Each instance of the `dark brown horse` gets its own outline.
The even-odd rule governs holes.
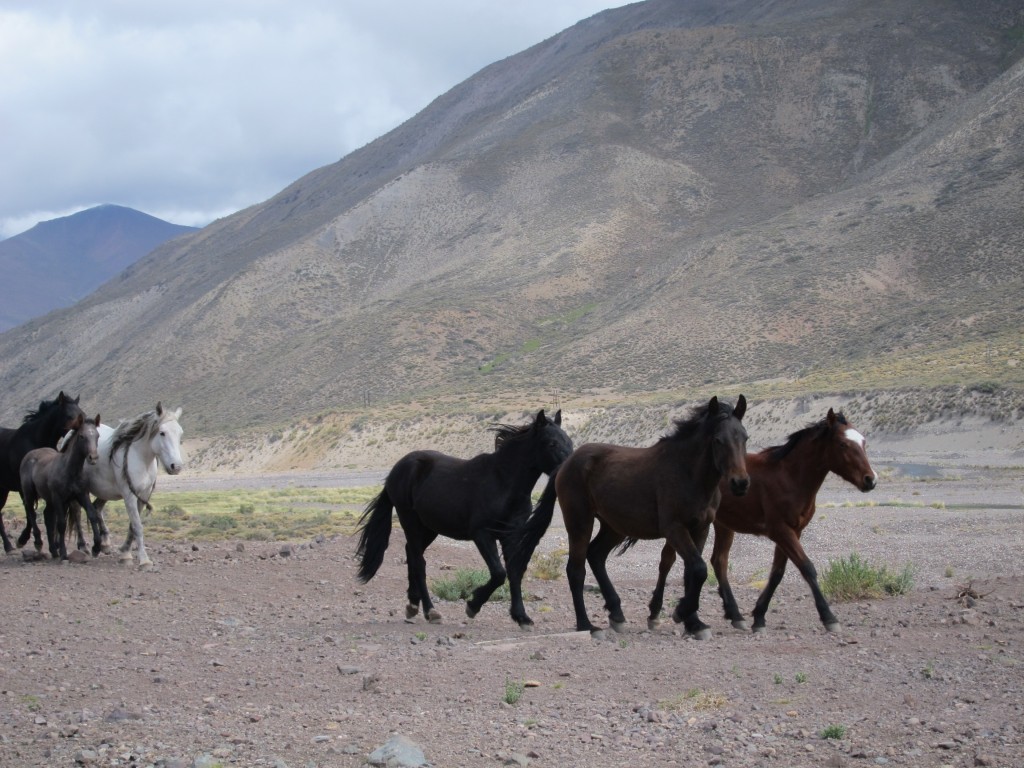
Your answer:
[[[684,623],[687,632],[702,639],[711,633],[698,617],[699,595],[708,571],[701,554],[721,494],[718,483],[724,480],[732,494],[743,495],[750,484],[744,462],[747,434],[741,422],[747,404],[742,394],[734,408],[713,397],[706,406],[696,409],[687,420],[677,420],[674,432],[650,447],[638,448],[596,443],[585,444],[573,452],[550,481],[526,528],[514,559],[517,569],[524,567],[551,520],[556,496],[561,508],[569,543],[567,574],[575,610],[577,630],[596,631],[587,614],[583,596],[585,566],[588,562],[601,590],[612,628],[620,631],[625,621],[619,598],[606,572],[606,556],[627,537],[638,539],[663,539],[685,562],[685,594],[674,611],[675,621]],[[595,519],[601,522],[598,534],[591,541]]]
[[[29,529],[35,526],[36,504],[41,499],[45,501],[44,513],[51,557],[67,559],[65,539],[69,507],[77,503],[86,509],[94,534],[94,555],[98,554],[101,535],[98,515],[88,495],[88,479],[85,472],[85,463],[95,464],[98,459],[98,427],[100,416],[88,421],[79,415],[72,424],[70,433],[60,442],[60,451],[47,447],[33,449],[26,454],[20,466],[20,485]]]
[[[30,450],[41,447],[53,447],[67,431],[77,416],[84,416],[78,397],[72,398],[61,391],[56,399],[41,401],[37,410],[28,413],[20,426],[14,429],[0,427],[0,538],[7,553],[14,549],[4,527],[2,512],[11,491],[21,493],[20,466],[23,458]]]
[[[765,617],[771,598],[782,579],[789,559],[793,562],[810,587],[820,619],[828,631],[835,631],[840,627],[818,585],[816,569],[800,544],[801,533],[814,517],[816,496],[828,473],[833,472],[865,493],[875,488],[877,477],[867,457],[865,439],[842,414],[830,409],[824,419],[790,435],[785,443],[745,457],[753,490],[743,498],[724,495],[714,520],[715,537],[711,561],[717,578],[726,616],[736,628],[745,629],[746,623],[738,607],[728,580],[728,555],[736,533],[765,536],[776,544],[769,580],[757,601],[753,612],[755,633],[765,629]],[[666,546],[662,552],[658,583],[651,601],[649,624],[656,623],[661,610],[666,579],[675,559],[675,552]]]

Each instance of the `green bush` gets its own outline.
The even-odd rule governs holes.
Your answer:
[[[913,587],[913,569],[909,564],[899,573],[891,572],[885,567],[876,568],[861,560],[860,556],[855,552],[848,557],[835,561],[830,561],[820,580],[821,589],[828,598],[839,601],[879,598],[889,595],[899,595],[907,592]]]
[[[485,569],[459,569],[449,578],[435,580],[431,585],[431,589],[439,599],[450,601],[457,601],[469,599],[475,589],[484,585],[490,578],[489,572]],[[497,588],[490,598],[491,601],[506,601],[510,598],[507,580],[503,585]]]

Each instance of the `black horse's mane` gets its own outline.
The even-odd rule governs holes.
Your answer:
[[[674,420],[675,430],[660,438],[659,442],[686,440],[696,434],[707,421],[709,414],[709,404],[705,403],[692,409],[688,416]],[[719,409],[717,415],[721,417],[727,417],[733,413],[733,405],[725,401],[719,400]]]
[[[799,443],[806,439],[815,439],[825,434],[830,428],[826,417],[810,424],[805,427],[790,434],[783,444],[769,447],[761,451],[762,455],[773,461],[780,461],[792,452]],[[837,424],[847,425],[848,421],[843,413],[839,412],[835,415]]]
[[[523,425],[494,424],[489,430],[496,433],[495,440],[495,451],[499,450],[505,445],[511,442],[521,439],[527,435],[533,426],[533,422]]]
[[[53,409],[58,403],[57,399],[41,401],[37,410],[27,412],[23,420],[24,425],[25,424],[36,421],[43,417],[45,413]]]

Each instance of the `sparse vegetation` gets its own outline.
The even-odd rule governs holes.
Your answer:
[[[844,738],[846,731],[846,726],[835,724],[831,724],[822,729],[819,735],[822,739],[834,739],[838,740]]]
[[[531,561],[531,573],[535,578],[543,580],[556,580],[562,577],[564,573],[567,551],[559,549],[546,553],[536,553]]]
[[[820,583],[823,593],[831,599],[841,601],[878,598],[890,595],[898,595],[906,593],[913,585],[913,567],[908,564],[900,573],[893,573],[885,567],[874,567],[861,560],[860,556],[854,552],[847,558],[831,561],[821,576]]]
[[[513,705],[517,704],[523,694],[525,687],[523,681],[516,681],[506,678],[505,683],[503,700],[506,704]]]
[[[465,600],[471,597],[474,590],[484,585],[490,579],[489,572],[485,569],[475,569],[463,568],[455,571],[451,577],[434,580],[430,585],[430,589],[440,599],[450,601],[458,601]],[[490,597],[490,601],[507,601],[509,597],[508,581],[499,586]]]

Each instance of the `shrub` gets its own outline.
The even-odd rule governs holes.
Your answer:
[[[841,601],[878,598],[888,595],[897,595],[907,593],[913,585],[913,569],[909,564],[899,573],[891,572],[885,567],[876,568],[861,560],[858,554],[854,552],[849,557],[834,561],[830,561],[821,578],[821,588],[824,594],[831,599]]]
[[[454,602],[470,598],[474,590],[484,585],[490,578],[489,572],[485,569],[458,569],[451,578],[435,580],[431,585],[432,591],[441,599]],[[510,598],[507,582],[498,588],[490,597],[490,601],[506,601]]]
[[[823,739],[841,739],[845,736],[846,730],[845,726],[834,724],[825,727],[820,733],[820,737]]]
[[[564,573],[566,553],[564,550],[557,550],[544,554],[540,553],[536,553],[533,558],[531,563],[533,576],[538,579],[545,580],[555,580],[561,577]]]
[[[520,700],[525,688],[524,683],[520,681],[513,681],[506,677],[503,701],[510,705],[514,705]]]

